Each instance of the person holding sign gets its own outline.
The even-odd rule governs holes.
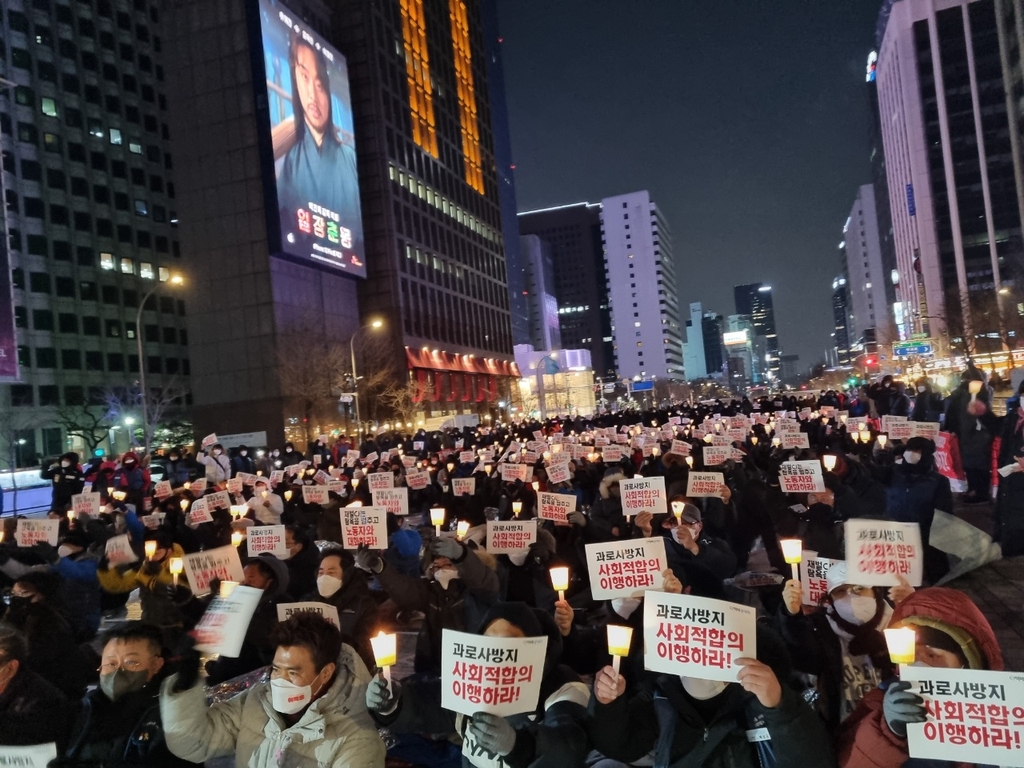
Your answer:
[[[40,471],[40,478],[50,481],[52,486],[50,510],[63,514],[72,500],[72,496],[82,493],[84,485],[84,472],[79,463],[79,455],[74,452],[68,452],[61,456],[59,460]]]
[[[173,755],[197,763],[234,755],[235,765],[253,768],[317,765],[337,767],[384,768],[385,748],[363,703],[370,673],[352,647],[345,645],[337,628],[319,614],[301,611],[275,626],[270,639],[275,649],[269,682],[258,682],[235,697],[207,707],[205,690],[199,675],[199,654],[194,649],[183,656],[179,672],[162,683],[160,695],[160,709],[166,732],[167,743]]]
[[[672,512],[666,515],[653,515],[647,511],[637,516],[636,525],[645,539],[658,534],[666,539],[666,553],[669,565],[697,564],[724,580],[734,575],[737,561],[728,544],[723,540],[704,535],[701,511],[682,496],[673,496],[669,508],[682,504],[683,508],[680,517]]]
[[[1002,653],[992,628],[982,612],[964,593],[953,589],[937,587],[918,590],[895,609],[890,626],[894,628],[909,627],[916,632],[916,664],[932,667],[1000,671],[1004,669]],[[865,696],[857,710],[846,722],[837,739],[840,767],[847,768],[875,767],[882,768],[901,768],[908,764],[907,724],[925,722],[927,716],[923,698],[910,690],[910,682],[889,680]]]
[[[935,444],[925,437],[912,437],[906,443],[899,463],[893,463],[890,451],[885,452],[888,461],[883,461],[880,450],[881,479],[887,487],[886,500],[886,517],[897,522],[918,522],[921,528],[922,543],[927,548],[933,519],[936,509],[953,514],[953,499],[949,479],[936,471],[934,462]],[[936,574],[936,579],[943,574]]]
[[[220,443],[216,443],[211,446],[204,446],[202,454],[196,457],[197,462],[205,466],[205,479],[209,485],[216,486],[227,481],[231,476],[231,464],[229,458],[224,454],[223,447]]]
[[[627,477],[618,465],[606,469],[598,487],[599,496],[593,503],[588,517],[580,516],[574,519],[583,525],[582,530],[584,540],[588,542],[599,542],[628,538],[627,522],[623,514],[619,483]]]
[[[259,477],[253,485],[253,495],[246,503],[258,521],[265,525],[280,525],[284,509],[284,503],[283,498],[272,491],[269,480]]]
[[[543,669],[520,667],[523,675],[541,675],[539,699],[525,712],[504,717],[483,709],[469,716],[438,707],[442,695],[444,678],[391,684],[390,690],[382,676],[376,677],[367,688],[366,705],[377,722],[397,734],[417,733],[454,734],[462,736],[462,765],[489,768],[496,766],[525,766],[541,764],[555,766],[582,766],[589,750],[586,707],[590,697],[588,688],[572,670],[558,663],[561,653],[560,635],[549,615],[519,602],[504,602],[494,605],[481,622],[479,634],[484,637],[503,638],[547,637]],[[490,666],[478,660],[466,663],[456,662],[454,668]],[[483,679],[483,686],[495,685]]]

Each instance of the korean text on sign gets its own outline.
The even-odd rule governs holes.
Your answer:
[[[542,492],[538,492],[538,505],[539,517],[557,522],[568,522],[568,514],[576,509],[576,497],[571,495]]]
[[[938,760],[977,765],[1024,766],[1024,675],[1017,673],[922,667],[900,666],[900,679],[914,683],[913,689],[925,700],[927,722],[907,725],[909,756],[926,760]]]
[[[503,554],[521,552],[537,541],[537,527],[536,520],[527,520],[525,521],[487,521],[487,551],[492,554]]]
[[[662,589],[662,573],[667,567],[664,539],[660,536],[623,542],[586,544],[586,558],[593,598],[597,600],[624,598],[642,598],[646,590]]]
[[[372,491],[373,506],[384,507],[388,513],[400,516],[409,515],[408,488],[389,488]]]
[[[641,512],[648,511],[657,514],[668,514],[664,477],[653,477],[651,478],[641,478],[623,479],[620,483],[620,492],[623,514],[628,517],[637,515]]]
[[[214,579],[226,580],[238,582],[244,581],[244,574],[237,549],[233,546],[228,545],[213,549],[184,555],[184,570],[193,595],[200,597],[210,593],[210,582]]]
[[[248,553],[251,557],[266,552],[285,559],[289,554],[285,538],[285,525],[271,525],[269,526],[249,526],[246,534]]]
[[[471,716],[479,712],[489,712],[503,717],[533,711],[537,708],[548,638],[494,638],[444,629],[442,635],[442,707],[450,711]]]
[[[701,497],[719,497],[721,493],[721,488],[725,483],[724,474],[720,472],[689,472],[687,479],[687,483],[686,496],[690,498]]]
[[[849,583],[867,586],[896,586],[901,575],[913,586],[920,586],[923,578],[923,550],[919,524],[860,519],[850,519],[845,524],[846,558]]]
[[[343,545],[344,549],[355,549],[360,546],[366,546],[372,549],[387,549],[387,539],[386,511],[383,507],[350,507],[340,510],[342,527]]]
[[[816,460],[803,460],[801,461],[787,461],[782,463],[779,470],[780,488],[783,493],[823,493],[825,488],[821,464]]]
[[[644,619],[645,669],[703,679],[736,682],[740,667],[735,663],[738,658],[756,658],[756,612],[754,608],[725,601],[659,592],[648,592],[644,602]]]
[[[802,601],[803,605],[818,606],[821,597],[828,593],[827,582],[827,573],[832,566],[843,561],[818,557],[817,552],[804,550],[802,554],[802,558],[800,566],[800,574],[802,593]]]
[[[40,542],[48,543],[53,546],[57,546],[58,542],[60,521],[56,519],[26,519],[22,518],[17,520],[15,535],[16,544],[20,547],[30,547]]]

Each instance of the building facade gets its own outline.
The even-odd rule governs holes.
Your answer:
[[[875,328],[879,343],[891,343],[900,339],[895,333],[895,324],[889,314],[886,295],[886,283],[892,285],[891,276],[884,271],[873,184],[860,186],[858,193],[843,229],[843,239],[840,248],[845,264],[845,273],[848,280],[846,287],[849,315],[852,319],[852,327],[847,329],[847,335],[854,343],[862,339],[866,329]]]
[[[848,281],[844,275],[839,275],[832,282],[832,303],[834,326],[832,335],[835,360],[838,365],[848,365],[851,361],[850,326],[849,310]]]
[[[764,337],[767,357],[766,361],[769,374],[777,378],[779,374],[779,343],[776,327],[771,286],[764,283],[752,283],[733,287],[736,313],[750,318],[755,336]]]
[[[143,374],[150,395],[177,392],[176,419],[187,409],[191,366],[186,313],[192,310],[191,294],[176,289],[170,278],[182,270],[176,227],[179,191],[175,185],[166,77],[169,71],[162,50],[166,39],[161,4],[143,0],[48,3],[9,0],[0,12],[0,77],[12,86],[0,88],[0,147],[3,159],[4,219],[17,335],[18,380],[0,385],[0,417],[8,444],[13,440],[16,456],[0,458],[0,464],[31,465],[38,455],[52,457],[70,449],[84,450],[85,442],[69,433],[110,411],[105,451],[127,448],[126,428],[141,415],[130,408],[130,393]],[[112,391],[121,407],[110,409]]]
[[[522,235],[520,239],[519,249],[524,269],[524,290],[527,308],[529,343],[535,350],[556,350],[562,347],[560,332],[560,319],[557,300],[554,294],[555,287],[553,264],[550,246],[537,235]]]
[[[723,340],[725,326],[723,316],[710,311],[704,313],[701,323],[705,361],[705,369],[708,377],[721,378],[725,375],[727,358]]]
[[[689,381],[705,378],[708,374],[704,348],[703,325],[703,309],[701,303],[697,302],[689,304],[689,315],[685,322],[686,338],[683,344],[684,368],[685,378]]]
[[[671,245],[671,234],[663,217],[646,190],[602,199],[601,230],[605,255],[605,269],[611,313],[612,335],[615,344],[616,372],[620,378],[642,378],[683,379],[682,343],[674,260]]]

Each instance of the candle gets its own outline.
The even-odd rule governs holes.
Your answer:
[[[798,539],[780,539],[779,542],[782,548],[784,558],[785,562],[791,565],[793,580],[799,580],[798,565],[802,559],[802,540]]]
[[[752,446],[756,446],[758,442],[758,437],[755,435],[750,438],[750,439]]]
[[[293,495],[293,491],[291,490],[286,490],[283,495],[286,502],[290,502],[291,499]]]
[[[180,506],[182,510],[182,511],[186,511],[188,507],[190,502],[187,498],[182,498],[180,502]]]
[[[693,457],[689,455],[685,457],[686,464],[687,462],[688,467],[692,469],[694,461]]]
[[[523,504],[522,501],[513,501],[512,504],[513,513],[516,518],[521,514]]]
[[[916,657],[916,635],[914,629],[907,627],[901,628],[888,628],[883,630],[891,661],[895,664],[913,664]]]
[[[124,501],[126,497],[126,493],[122,491],[115,491],[113,495],[115,500],[121,502],[119,501]]]
[[[360,482],[360,478],[353,478],[351,482],[353,490],[354,490],[359,487],[358,486]]]
[[[608,624],[607,629],[608,650],[612,658],[612,664],[617,684],[620,668],[620,661],[621,657],[628,656],[630,648],[633,629],[629,627]]]
[[[227,580],[221,581],[220,586],[219,597],[224,598],[228,598],[236,587],[238,586],[238,582],[234,581]]]
[[[778,448],[781,444],[781,440],[780,438],[776,436],[777,437],[773,437],[772,442],[773,447],[774,447]]]
[[[430,516],[431,522],[435,527],[435,532],[438,537],[440,536],[441,528],[445,520],[445,510],[442,508],[430,508]]]
[[[834,470],[837,462],[837,456],[830,454],[826,454],[823,458],[823,464],[825,469],[830,472]]]
[[[553,588],[558,592],[560,601],[564,601],[564,592],[568,589],[569,583],[569,567],[553,567],[549,570]]]
[[[391,689],[391,677],[390,668],[397,662],[397,634],[387,634],[381,631],[375,636],[370,638],[372,649],[376,663],[382,670],[389,689]]]
[[[881,449],[885,448],[888,438],[886,434],[880,433],[877,437],[878,444]]]
[[[183,488],[186,490],[189,490],[190,488],[191,483],[187,481],[183,484]]]
[[[848,419],[848,415],[846,414],[841,414],[839,418],[840,418],[841,423],[845,426],[847,423]]]
[[[108,486],[107,489],[107,494],[109,498],[113,495],[114,489],[112,486]]]
[[[485,473],[488,477],[491,473],[493,468],[491,464],[489,463],[484,465],[484,471]]]
[[[77,515],[76,511],[73,509],[69,509],[66,514],[69,521],[72,521],[76,519]]]
[[[870,431],[866,430],[860,430],[859,435],[860,433],[860,438],[861,442],[865,443],[865,444],[869,442],[871,436]]]
[[[705,435],[704,440],[706,443],[711,444],[713,441],[713,436],[709,433]]]
[[[264,499],[266,499],[268,494],[268,491],[264,490],[262,491],[261,492],[261,497]]]
[[[460,541],[464,539],[467,534],[471,524],[467,521],[461,520],[457,524],[457,537]]]
[[[454,462],[448,462],[446,465],[447,469],[449,473],[453,471],[454,470],[456,466]]]
[[[147,560],[151,560],[155,555],[157,548],[157,540],[146,540],[144,546],[145,556]]]
[[[243,532],[239,531],[234,531],[231,535],[231,544],[236,547],[236,548],[240,546],[244,538]]]
[[[538,481],[534,481],[532,484],[532,487],[535,492],[539,491],[539,489],[540,485]]]
[[[969,391],[973,399],[979,394],[982,388],[982,381],[971,381],[969,384]]]
[[[855,442],[860,442],[860,433],[855,431],[851,433],[851,437],[854,441]]]
[[[672,511],[676,518],[677,524],[681,524],[682,520],[682,516],[684,511],[685,506],[685,502],[679,501],[671,501],[671,507]]]
[[[177,557],[172,557],[169,562],[169,569],[172,576],[175,589],[178,587],[178,582],[179,576],[183,571],[183,558]]]

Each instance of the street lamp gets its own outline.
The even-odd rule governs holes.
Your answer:
[[[145,363],[143,353],[142,314],[146,303],[155,293],[159,286],[159,282],[145,294],[139,304],[136,315],[136,322],[135,326],[136,334],[140,392],[143,438],[145,453],[149,455],[149,419],[147,397],[147,390],[145,378]],[[177,274],[170,277],[168,281],[171,285],[180,286],[184,283],[182,276]]]
[[[357,425],[357,429],[361,431],[361,422],[356,364],[356,358],[354,350],[354,343],[358,335],[363,331],[369,329],[376,330],[382,328],[384,324],[382,320],[376,319],[370,323],[361,327],[354,332],[350,339],[350,353],[352,373],[353,389]]]

